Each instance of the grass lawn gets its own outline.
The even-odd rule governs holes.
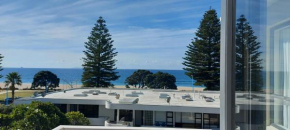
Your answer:
[[[32,96],[34,92],[42,92],[45,90],[17,90],[15,93],[15,97],[28,97]],[[4,101],[6,97],[6,93],[2,93],[2,92],[7,92],[5,91],[0,91],[0,93],[1,93],[3,94],[0,94],[0,101]],[[8,92],[8,97],[11,97],[12,96],[11,92]]]

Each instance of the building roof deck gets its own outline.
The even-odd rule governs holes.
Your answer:
[[[92,88],[90,89],[76,89],[66,90],[66,92],[56,92],[45,95],[45,97],[40,96],[32,98],[26,98],[18,99],[19,101],[24,100],[35,100],[40,99],[38,100],[47,99],[51,100],[58,99],[56,100],[65,99],[74,99],[98,101],[109,101],[114,104],[119,104],[119,100],[126,98],[138,98],[139,100],[137,104],[141,105],[145,105],[174,106],[178,106],[195,107],[220,108],[220,104],[219,93],[204,92],[200,93],[196,92],[171,90],[158,90],[144,89],[140,90],[124,89],[112,89],[98,88],[96,89]],[[91,90],[101,90],[99,91],[107,93],[105,94],[97,94],[99,95],[88,94],[84,97],[80,96],[73,96],[76,94],[83,94],[81,93],[85,91],[87,92]],[[161,93],[165,93],[167,94],[171,97],[170,104],[168,103],[167,102],[165,98],[159,98],[159,97]],[[139,97],[126,97],[127,94],[133,94],[131,93],[135,91],[136,93],[141,92],[144,94],[139,94],[138,93]],[[206,102],[206,100],[201,96],[203,95],[215,99],[215,101],[213,102]],[[187,101],[181,97],[188,94],[192,97],[193,101]],[[120,98],[116,100],[116,96],[112,95],[108,95],[108,94],[113,92],[117,92],[115,93],[120,94]]]

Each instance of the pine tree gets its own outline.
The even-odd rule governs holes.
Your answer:
[[[198,29],[196,33],[196,36],[188,47],[187,45],[188,51],[186,51],[183,64],[186,68],[182,68],[187,72],[185,74],[192,78],[196,80],[195,85],[201,85],[205,86],[207,90],[219,90],[220,80],[220,22],[217,16],[216,10],[210,9],[205,13]]]
[[[119,76],[117,74],[115,64],[116,60],[113,58],[118,55],[117,54],[116,50],[113,46],[113,41],[110,34],[108,29],[107,28],[105,20],[101,17],[100,16],[96,23],[91,32],[91,34],[88,38],[88,42],[85,42],[85,45],[86,51],[84,51],[85,55],[83,66],[83,70],[84,70],[82,77],[82,82],[84,87],[105,87],[114,86],[110,81],[118,80]]]
[[[260,42],[257,42],[257,38],[254,34],[254,32],[252,28],[247,20],[244,15],[241,15],[239,19],[237,19],[236,30],[236,90],[239,91],[257,91],[261,90],[262,86],[262,77],[261,72],[263,67],[261,66],[262,62],[262,59],[260,59],[261,52],[259,50],[261,46],[260,47]]]
[[[3,69],[1,65],[2,63],[2,59],[4,58],[0,53],[0,71],[4,70]],[[2,78],[3,77],[0,73],[0,78]]]

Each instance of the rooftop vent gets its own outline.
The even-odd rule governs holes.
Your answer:
[[[96,92],[93,92],[92,95],[98,95],[100,93]]]
[[[191,98],[192,97],[188,94],[184,94],[186,95],[182,96],[182,100],[183,99]]]
[[[99,94],[108,94],[105,92],[101,92],[100,90]]]
[[[118,102],[121,104],[137,104],[139,100],[138,98],[125,98],[123,99],[122,99]]]
[[[45,97],[46,95],[45,91],[44,93],[43,91],[41,94],[42,97]]]
[[[86,94],[91,94],[95,95],[102,94],[108,94],[106,92],[102,92],[99,90],[90,90],[88,91],[84,91],[81,93]]]
[[[112,96],[116,96],[118,94],[115,92],[111,92],[107,95]]]
[[[89,95],[85,94],[74,94],[75,97],[87,97]]]
[[[36,97],[38,96],[38,92],[34,92],[33,94],[35,98]]]
[[[100,92],[100,90],[89,90],[89,92],[93,93],[94,92]]]
[[[126,94],[126,97],[139,97],[139,95],[137,94]]]
[[[159,98],[161,98],[168,99],[166,98],[170,96],[169,95],[165,93],[160,93]]]
[[[205,97],[203,98],[207,101],[205,102],[214,102],[215,100],[213,98],[209,97]]]
[[[132,95],[133,94],[143,95],[143,92],[139,91],[141,92],[132,91]]]

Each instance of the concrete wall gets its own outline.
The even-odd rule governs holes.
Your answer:
[[[113,109],[107,109],[106,110],[105,105],[99,105],[99,117],[109,117],[110,121],[114,121],[114,114],[115,110]]]
[[[103,118],[88,118],[89,122],[90,120],[90,125],[99,126],[104,126],[105,124],[105,120],[107,119]]]

